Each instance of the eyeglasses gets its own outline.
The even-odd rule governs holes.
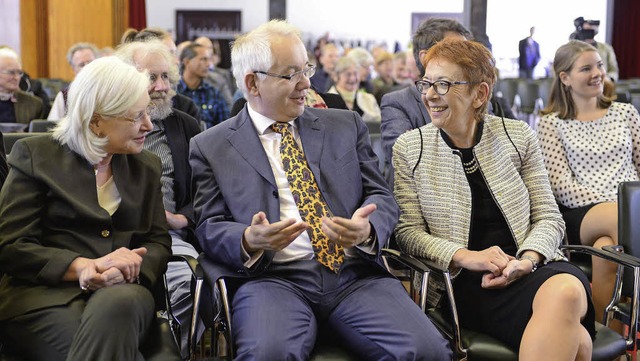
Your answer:
[[[430,87],[434,87],[433,88],[437,94],[443,96],[447,94],[451,86],[455,85],[478,84],[473,82],[468,82],[462,81],[452,82],[444,80],[440,80],[432,82],[425,80],[419,80],[415,82],[417,90],[422,94],[426,94],[426,93]]]
[[[135,125],[140,123],[141,122],[147,117],[149,116],[146,110],[145,110],[143,111],[142,111],[133,118],[125,116],[109,116],[99,115],[103,118],[121,119],[131,123]]]
[[[19,70],[2,70],[4,71],[0,71],[0,74],[5,74],[11,76],[17,76],[22,77],[24,73],[23,71]]]
[[[262,74],[267,75],[273,77],[289,80],[291,82],[299,82],[303,76],[308,79],[314,75],[316,70],[316,66],[310,65],[305,69],[298,71],[288,75],[281,75],[263,71],[253,71],[254,74]]]

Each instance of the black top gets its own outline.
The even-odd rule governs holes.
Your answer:
[[[16,123],[15,113],[14,108],[13,102],[10,100],[6,100],[8,101],[0,101],[0,122],[5,123]]]

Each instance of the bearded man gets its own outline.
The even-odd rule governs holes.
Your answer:
[[[147,109],[154,128],[146,137],[144,148],[159,156],[162,164],[162,173],[161,178],[164,206],[172,240],[172,250],[174,254],[186,254],[198,258],[197,243],[194,232],[193,211],[191,193],[191,170],[188,160],[189,140],[201,130],[198,121],[189,115],[171,107],[173,97],[177,94],[171,85],[176,83],[179,78],[177,67],[171,54],[160,41],[152,40],[145,42],[135,42],[124,45],[117,51],[116,56],[135,66],[141,71],[146,71],[150,78],[149,93],[151,101]],[[182,326],[182,353],[185,358],[188,351],[187,346],[188,332],[191,321],[191,312],[192,302],[190,293],[191,271],[185,263],[177,262],[170,262],[166,273],[173,313]]]

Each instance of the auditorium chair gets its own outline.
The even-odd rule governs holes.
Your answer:
[[[53,128],[57,125],[57,121],[55,121],[44,119],[35,119],[29,122],[28,132],[37,132],[35,133],[49,132],[53,130]]]
[[[200,274],[203,278],[200,283],[196,283],[194,295],[194,320],[200,317],[206,327],[212,330],[211,335],[209,354],[223,359],[232,360],[235,355],[235,347],[232,336],[232,331],[230,301],[232,293],[237,286],[233,279],[217,276],[222,273],[228,273],[225,269],[202,254],[198,259]],[[396,275],[408,275],[405,284],[411,297],[424,309],[426,293],[426,286],[429,270],[423,264],[412,257],[401,254],[398,250],[384,249],[382,254],[384,262],[388,266],[392,261],[395,267],[402,267],[406,268],[401,272],[394,268],[389,270]],[[310,358],[311,361],[345,361],[358,360],[358,358],[343,347],[339,343],[329,332],[320,329],[316,343]],[[190,341],[192,360],[195,360],[195,332],[192,328]]]
[[[518,361],[517,351],[511,349],[501,342],[485,334],[465,329],[460,326],[453,290],[453,285],[451,275],[448,269],[444,269],[429,260],[420,259],[430,270],[430,276],[443,281],[445,286],[445,293],[442,297],[447,297],[450,305],[449,309],[429,308],[428,314],[438,328],[450,339],[456,360],[489,361]],[[592,361],[608,361],[615,360],[620,356],[625,355],[628,346],[623,337],[600,323],[596,323],[596,337],[593,343],[593,352]],[[635,258],[630,259],[618,254],[583,246],[568,246],[573,251],[586,252],[635,269],[637,273],[640,269],[640,260]]]

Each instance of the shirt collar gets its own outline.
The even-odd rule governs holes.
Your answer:
[[[15,93],[8,93],[0,92],[0,101],[9,101],[9,99],[12,103],[16,103],[17,101],[16,96],[15,98]]]
[[[247,108],[251,119],[253,124],[259,135],[262,135],[273,132],[271,125],[276,122],[276,121],[265,116],[252,109],[251,105],[247,102]],[[296,128],[295,123],[295,119],[288,122],[293,128]]]

